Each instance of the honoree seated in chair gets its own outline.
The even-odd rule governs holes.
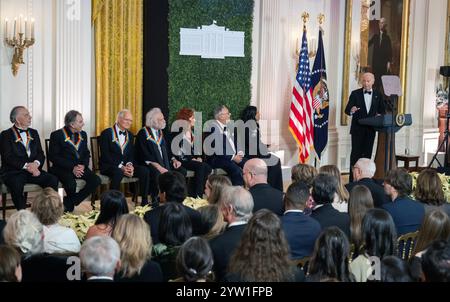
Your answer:
[[[50,170],[52,174],[56,175],[62,184],[65,190],[67,195],[63,200],[65,211],[72,212],[74,207],[78,205],[94,192],[101,182],[100,178],[89,168],[90,152],[88,148],[88,138],[86,132],[82,130],[84,123],[82,115],[77,111],[72,110],[67,113],[64,120],[65,127],[53,132],[50,137],[49,152],[49,159],[52,163]],[[77,186],[76,179],[82,179],[87,183],[77,194],[76,190]]]
[[[226,171],[230,178],[233,186],[244,186],[242,170],[245,163],[244,152],[236,149],[233,136],[234,136],[232,129],[228,129],[231,114],[226,106],[222,105],[214,110],[215,121],[210,124],[211,133],[204,143],[206,149],[206,153],[210,156],[209,163],[213,168],[220,168]]]
[[[170,148],[164,137],[163,131],[166,127],[166,122],[163,114],[159,108],[154,108],[146,114],[145,127],[139,131],[136,140],[136,151],[138,163],[148,167],[152,181],[151,181],[149,190],[152,198],[152,205],[157,207],[158,203],[157,198],[159,191],[157,185],[157,181],[160,174],[163,174],[171,170],[175,170],[186,176],[186,170],[181,166],[181,162],[171,155]]]
[[[41,170],[46,159],[45,158],[38,132],[34,129],[30,128],[32,118],[26,107],[18,106],[13,108],[10,114],[10,121],[14,124],[13,127],[4,131],[0,135],[0,151],[2,167],[1,166],[0,174],[3,178],[4,183],[8,188],[11,193],[13,203],[18,210],[26,208],[26,201],[24,197],[24,187],[27,183],[40,185],[43,188],[50,187],[57,191],[58,187],[58,181],[56,177]]]
[[[112,127],[105,130],[101,133],[99,144],[100,146],[100,170],[102,174],[111,177],[110,189],[119,191],[121,182],[124,177],[137,177],[139,181],[140,192],[142,199],[141,205],[148,205],[149,171],[144,167],[136,165],[134,158],[134,135],[129,130],[132,124],[132,113],[128,110],[122,110],[117,117],[116,124]]]

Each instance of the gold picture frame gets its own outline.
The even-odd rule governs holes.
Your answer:
[[[344,112],[351,91],[358,88],[355,84],[357,84],[360,74],[365,71],[371,71],[370,67],[368,63],[371,56],[371,50],[369,47],[369,36],[374,27],[373,20],[369,20],[370,5],[376,1],[362,0],[346,0],[346,7],[345,42],[344,61],[343,87],[342,94],[341,117],[341,125],[344,126],[348,125],[348,117]],[[395,31],[396,37],[400,36],[399,41],[393,40],[392,49],[393,57],[397,62],[393,61],[395,72],[392,72],[400,77],[403,94],[399,99],[398,108],[398,113],[405,113],[406,85],[407,63],[408,50],[410,7],[410,0],[377,0],[380,4],[380,16],[387,15],[393,20],[392,15],[396,11],[392,10],[391,14],[386,14],[389,10],[390,6],[384,4],[391,3],[397,4],[401,2],[401,19],[399,15],[397,20],[401,20],[401,27],[395,27]],[[357,26],[353,23],[355,19],[354,16],[361,18],[355,22],[360,22],[359,31],[356,30]],[[388,33],[390,33],[389,20],[387,20],[388,24]]]

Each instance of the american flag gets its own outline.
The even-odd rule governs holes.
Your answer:
[[[299,146],[300,156],[300,162],[303,163],[307,162],[312,148],[313,148],[313,139],[314,127],[312,118],[313,110],[312,105],[313,97],[312,99],[311,79],[308,52],[308,47],[306,33],[306,28],[303,32],[302,45],[299,60],[299,67],[294,86],[291,106],[290,111],[289,128]]]

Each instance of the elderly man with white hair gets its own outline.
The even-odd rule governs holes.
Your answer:
[[[249,191],[252,195],[254,203],[253,213],[261,209],[267,209],[273,212],[279,216],[282,216],[284,212],[283,199],[283,192],[274,188],[268,184],[268,167],[264,160],[258,158],[254,158],[247,161],[244,166],[243,170],[244,182]]]
[[[355,164],[352,171],[353,175],[354,182],[347,184],[346,187],[349,192],[357,185],[363,185],[367,187],[371,192],[375,207],[381,208],[384,203],[390,202],[389,198],[384,191],[383,187],[372,179],[376,171],[376,167],[375,163],[371,160],[367,158],[360,158]]]
[[[115,273],[121,268],[120,253],[120,248],[117,242],[109,236],[95,236],[85,241],[82,246],[80,252],[80,259],[83,270],[86,274],[87,280],[89,282],[113,282]]]
[[[150,182],[149,170],[142,166],[136,164],[135,157],[134,134],[129,130],[132,124],[133,120],[132,114],[129,110],[125,109],[118,113],[116,123],[110,128],[104,130],[101,134],[99,142],[101,154],[99,162],[101,174],[111,177],[110,189],[116,190],[120,190],[120,184],[124,177],[137,177],[139,180],[139,184],[141,199],[141,205],[148,205],[148,193]]]
[[[231,256],[237,247],[247,223],[252,216],[254,203],[251,195],[248,191],[241,187],[228,187],[224,189],[223,196],[223,200],[220,206],[224,219],[228,224],[227,229],[220,235],[211,240],[210,244],[214,257],[214,270],[217,280],[220,281],[224,278]]]
[[[166,122],[163,114],[159,108],[152,108],[146,115],[145,127],[140,130],[136,139],[136,151],[138,164],[148,167],[150,174],[151,181],[149,190],[152,198],[152,206],[157,206],[158,204],[157,198],[158,194],[157,181],[160,174],[163,174],[171,170],[175,170],[186,176],[187,172],[181,165],[181,163],[170,153],[170,142],[166,140],[163,131],[166,127]]]

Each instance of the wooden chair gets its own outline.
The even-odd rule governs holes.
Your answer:
[[[416,243],[416,241],[419,231],[415,231],[417,232],[408,233],[400,236],[397,241],[398,241],[398,256],[402,259],[406,261],[408,261],[412,255],[412,253]]]

